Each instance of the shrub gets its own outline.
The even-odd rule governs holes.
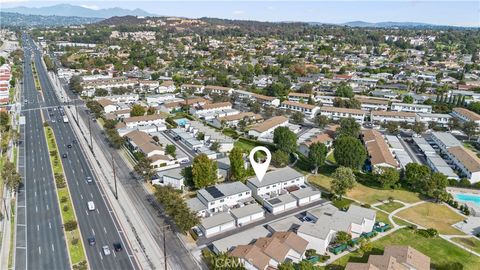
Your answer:
[[[363,204],[362,207],[367,208],[371,208],[371,205],[369,204]]]
[[[68,199],[66,198],[68,197],[62,196],[60,200],[61,203],[66,203]]]
[[[77,245],[79,241],[78,238],[74,238],[71,240],[71,244],[73,245]]]
[[[63,206],[63,211],[66,212],[69,210],[69,207],[66,205]]]
[[[315,256],[317,254],[315,249],[307,249],[305,253],[305,255],[307,258],[310,257]]]
[[[77,222],[72,220],[71,221],[67,221],[64,225],[65,230],[68,231],[72,231],[76,229],[77,227]]]

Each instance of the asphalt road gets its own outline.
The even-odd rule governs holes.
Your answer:
[[[77,139],[69,123],[63,123],[61,114],[59,110],[49,112],[44,108],[44,113],[55,133],[60,154],[67,154],[67,158],[63,158],[63,163],[65,174],[70,191],[76,214],[78,223],[81,231],[88,259],[91,269],[139,269],[133,257],[130,247],[126,245],[125,236],[121,230],[117,221],[114,217],[111,208],[105,200],[103,192],[96,184],[95,176],[86,161],[85,155],[79,145],[72,142]],[[46,106],[61,106],[54,92],[46,70],[41,62],[41,52],[36,50],[34,58],[42,87]],[[114,242],[122,242],[123,250],[119,252],[115,252],[112,246]],[[104,255],[101,247],[105,245],[108,245],[111,251],[111,255]],[[96,246],[89,246],[87,238],[92,236],[96,238]],[[93,201],[96,209],[93,211],[88,211],[87,204],[88,201]],[[88,175],[94,179],[94,183],[87,183],[86,178]],[[50,118],[49,113],[53,113],[54,123]],[[72,148],[67,148],[70,143]]]
[[[105,152],[111,152],[115,161],[117,179],[126,189],[131,191],[128,194],[135,207],[142,217],[158,245],[163,248],[163,233],[161,228],[166,225],[170,225],[173,229],[175,227],[169,218],[165,216],[161,206],[155,199],[146,189],[141,182],[141,180],[137,180],[132,176],[132,172],[124,159],[117,151],[113,151],[99,126],[92,122],[92,137]],[[166,230],[165,237],[166,238],[167,260],[168,269],[181,270],[187,270],[200,269],[188,250],[184,246],[174,230]],[[87,122],[90,117],[85,111],[85,107],[83,105],[78,105],[84,109],[79,109],[79,116]],[[76,95],[69,90],[66,91],[72,100],[77,98]]]
[[[22,114],[25,118],[25,124],[21,128],[21,143],[19,147],[19,166],[24,182],[17,195],[17,215],[15,247],[15,269],[69,269],[70,265],[65,240],[52,171],[50,164],[48,151],[43,130],[41,114],[39,107],[44,105],[40,96],[34,85],[30,57],[30,50],[25,48],[25,62],[23,76],[23,85],[22,100],[28,100],[24,107]]]

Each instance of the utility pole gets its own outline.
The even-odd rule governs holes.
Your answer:
[[[164,259],[164,269],[167,270],[167,258],[166,241],[166,236],[165,229],[170,226],[169,225],[165,225],[162,227],[163,237],[163,249],[164,253],[163,251]]]
[[[3,198],[4,205],[6,217],[8,221],[9,220],[9,216],[7,207],[6,202],[6,198]]]
[[[78,113],[77,100],[75,97],[74,101],[74,105],[76,113],[76,118],[77,124],[79,122]]]
[[[116,172],[115,167],[115,163],[113,155],[113,152],[111,152],[112,162],[113,173],[114,183],[115,193],[115,197],[118,201],[118,194],[117,185]]]

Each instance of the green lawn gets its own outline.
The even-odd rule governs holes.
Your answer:
[[[478,253],[480,253],[480,240],[474,237],[470,237],[472,238],[452,238],[452,240]]]
[[[442,234],[465,234],[457,229],[451,226],[454,224],[463,220],[464,218],[460,215],[456,213],[445,205],[428,202],[400,211],[397,215],[398,216],[427,228],[434,228],[438,230]]]
[[[379,208],[390,213],[397,209],[398,209],[404,206],[404,204],[396,202],[389,202],[376,206]]]
[[[73,265],[77,265],[86,261],[86,257],[80,232],[77,225],[77,228],[71,231],[65,231],[65,233],[71,260]],[[71,221],[76,221],[76,217],[74,211],[73,204],[67,187],[61,187],[57,186],[57,194],[63,221],[65,223]],[[44,128],[52,166],[54,174],[61,174],[65,178],[61,161],[60,156],[53,131],[49,126]]]
[[[480,257],[475,256],[443,239],[438,237],[434,238],[424,238],[424,237],[414,233],[414,231],[409,229],[401,229],[376,241],[372,242],[373,249],[370,254],[383,254],[383,250],[386,246],[395,245],[408,245],[423,253],[431,258],[432,267],[440,266],[446,263],[458,262],[463,264],[465,270],[477,270],[480,263]],[[330,270],[344,269],[345,265],[349,262],[367,262],[369,254],[364,254],[360,251],[355,251],[343,257],[324,268]]]
[[[357,182],[354,188],[347,193],[347,196],[356,200],[360,201],[364,203],[371,204],[381,201],[387,200],[391,197],[395,198],[394,199],[409,203],[417,202],[421,200],[419,194],[412,192],[404,190],[398,189],[380,189],[368,187],[362,184]],[[331,178],[329,175],[330,171],[325,174],[312,175],[308,179],[308,181],[325,189],[329,191],[330,187]]]
[[[326,157],[326,160],[333,164],[336,164],[336,161],[334,156],[333,151]]]

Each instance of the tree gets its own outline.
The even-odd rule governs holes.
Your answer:
[[[108,95],[108,91],[105,89],[101,88],[97,88],[95,91],[95,96],[102,96],[100,97],[106,96]]]
[[[350,136],[356,138],[358,138],[360,134],[360,128],[361,128],[360,124],[356,122],[354,118],[348,117],[350,118],[342,118],[340,122],[340,127],[338,130],[338,134],[341,135],[345,135]]]
[[[405,182],[409,185],[411,189],[418,190],[422,185],[423,181],[429,177],[431,172],[429,168],[427,166],[415,163],[410,163],[406,165],[404,178]]]
[[[136,165],[134,166],[134,170],[140,175],[147,181],[150,181],[155,173],[151,165],[151,161],[148,157],[142,156],[138,161]]]
[[[277,149],[281,150],[289,154],[295,151],[297,146],[297,137],[295,133],[291,131],[288,127],[278,127],[274,130],[273,141],[277,147]]]
[[[90,111],[95,114],[96,118],[100,118],[103,113],[103,108],[98,101],[92,100],[91,101],[87,101],[86,103],[87,109],[88,107]]]
[[[341,83],[337,88],[335,94],[336,92],[336,96],[343,97],[352,98],[354,95],[352,87],[345,83]]]
[[[453,117],[449,119],[449,121],[448,126],[450,130],[457,130],[461,128],[461,124],[459,120],[457,118]]]
[[[165,148],[165,153],[168,155],[170,155],[175,158],[176,156],[176,146],[172,144],[168,144]]]
[[[400,179],[400,175],[398,171],[394,168],[387,167],[383,167],[378,169],[377,170],[376,175],[376,179],[379,184],[385,188],[390,187],[396,184]]]
[[[327,148],[324,144],[320,143],[314,143],[309,146],[309,148],[308,159],[310,163],[311,166],[314,167],[315,174],[319,173],[318,172],[318,168],[324,164],[326,157],[327,152]]]
[[[285,261],[281,263],[277,266],[278,270],[295,270],[295,268],[292,262],[290,261]]]
[[[398,124],[396,122],[390,121],[386,123],[386,129],[388,133],[393,134],[399,133],[397,132],[399,131]]]
[[[217,162],[208,158],[207,154],[200,154],[194,158],[192,168],[192,172],[193,180],[195,188],[199,189],[208,186],[215,184],[218,177],[217,174],[217,168],[218,170]]]
[[[405,103],[409,104],[413,104],[414,100],[412,96],[408,95],[405,95],[403,98],[402,102]]]
[[[424,193],[434,198],[438,201],[444,201],[448,196],[448,194],[445,189],[449,183],[447,176],[439,172],[434,172],[427,178],[425,178],[422,189],[422,193]]]
[[[272,155],[272,156],[271,160],[273,165],[278,168],[283,167],[284,167],[288,164],[289,160],[289,154],[281,150],[276,150]]]
[[[302,124],[304,121],[304,114],[300,112],[294,112],[291,117],[293,123],[298,124]]]
[[[153,107],[149,107],[147,110],[147,115],[152,115],[156,113],[156,109]]]
[[[201,141],[202,140],[206,139],[205,138],[205,134],[202,132],[198,132],[196,136],[196,139]]]
[[[210,146],[210,150],[217,152],[219,151],[221,145],[220,144],[218,141],[213,141],[215,142],[212,142]]]
[[[425,124],[421,122],[415,122],[412,126],[412,131],[413,131],[417,134],[423,134],[421,133],[425,132]]]
[[[341,136],[335,141],[334,146],[334,156],[337,163],[341,166],[345,166],[354,169],[359,169],[364,163],[367,157],[367,154],[365,148],[359,140],[353,137],[349,136]]]
[[[344,231],[340,231],[336,233],[335,238],[335,243],[340,244],[347,244],[352,238],[350,234]]]
[[[319,128],[323,128],[330,123],[327,116],[323,115],[317,114],[314,119],[315,124],[319,126]]]
[[[234,147],[230,153],[229,156],[230,165],[231,179],[238,181],[245,181],[246,177],[246,172],[244,164],[243,155],[243,151],[238,147]]]
[[[351,168],[341,166],[337,168],[333,174],[332,173],[331,189],[333,193],[341,198],[346,194],[348,190],[352,189],[355,185],[356,181],[356,178]]]
[[[471,137],[476,135],[477,134],[477,130],[478,126],[476,122],[472,121],[468,121],[468,122],[463,123],[462,130],[465,134],[466,136],[467,134],[469,141],[471,138]]]
[[[363,238],[360,242],[360,250],[364,253],[368,253],[372,251],[373,247],[371,243],[368,239]]]
[[[200,220],[196,213],[192,212],[187,205],[185,201],[177,191],[171,186],[164,186],[156,187],[155,198],[162,204],[165,211],[168,216],[172,219],[179,230],[183,233],[189,230],[194,226],[198,224]]]
[[[1,112],[0,113],[0,129],[2,130],[6,130],[7,127],[9,123],[9,116],[7,112],[3,111]]]
[[[131,109],[130,116],[133,117],[137,116],[141,116],[145,115],[145,108],[142,106],[138,104],[134,104]]]
[[[4,182],[11,191],[15,191],[20,185],[22,181],[20,174],[16,171],[15,164],[11,162],[7,159],[5,159],[5,162],[2,170],[0,173],[1,178],[5,181]]]

